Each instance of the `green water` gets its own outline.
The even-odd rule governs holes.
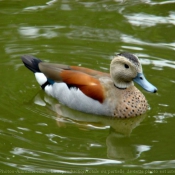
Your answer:
[[[130,1],[120,0],[85,1],[75,0],[32,0],[28,1],[16,0],[0,0],[0,86],[1,90],[0,95],[0,174],[34,174],[43,173],[50,174],[54,173],[91,174],[162,174],[175,174],[175,129],[174,125],[175,121],[175,52],[175,1],[160,1],[156,0],[142,1],[134,0]],[[111,59],[117,53],[123,51],[135,53],[141,60],[144,72],[148,80],[158,88],[158,93],[150,94],[141,89],[150,104],[150,109],[144,116],[128,120],[112,120],[98,116],[86,115],[69,109],[61,105],[55,100],[45,95],[36,82],[33,75],[21,64],[20,55],[30,54],[47,61],[73,65],[79,65],[102,71],[108,72]]]

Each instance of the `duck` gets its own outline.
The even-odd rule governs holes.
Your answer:
[[[99,71],[88,68],[77,66],[70,66],[68,65],[51,63],[42,61],[42,60],[30,55],[24,55],[21,57],[22,61],[27,68],[34,73],[36,80],[44,91],[47,94],[58,100],[62,104],[67,106],[70,108],[89,114],[106,116],[114,118],[129,118],[139,116],[143,114],[148,110],[149,106],[147,101],[145,97],[142,93],[134,84],[134,82],[141,86],[145,90],[152,93],[157,93],[157,88],[149,82],[148,82],[143,73],[141,62],[137,56],[130,53],[124,52],[116,55],[112,60],[110,64],[110,69],[109,73]]]

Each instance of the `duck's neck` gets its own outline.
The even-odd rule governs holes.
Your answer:
[[[126,89],[131,86],[135,84],[131,81],[132,82],[120,82],[114,81],[114,86],[118,88],[119,89]]]
[[[125,90],[127,88],[122,88],[118,87],[114,84],[115,87],[121,90]]]

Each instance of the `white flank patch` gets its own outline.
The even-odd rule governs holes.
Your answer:
[[[40,85],[43,85],[47,80],[46,76],[42,73],[38,72],[36,74],[35,72],[35,77],[37,81]]]

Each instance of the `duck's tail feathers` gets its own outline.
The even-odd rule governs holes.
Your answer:
[[[21,58],[25,66],[34,73],[39,72],[40,72],[38,64],[43,61],[41,61],[41,60],[32,56],[28,55],[23,55]]]
[[[47,87],[47,85],[53,84],[50,81],[52,80],[47,79],[47,77],[40,71],[39,67],[39,63],[42,62],[41,60],[32,56],[28,55],[25,55],[21,57],[22,60],[25,66],[34,73],[36,79],[39,84],[43,90]]]

